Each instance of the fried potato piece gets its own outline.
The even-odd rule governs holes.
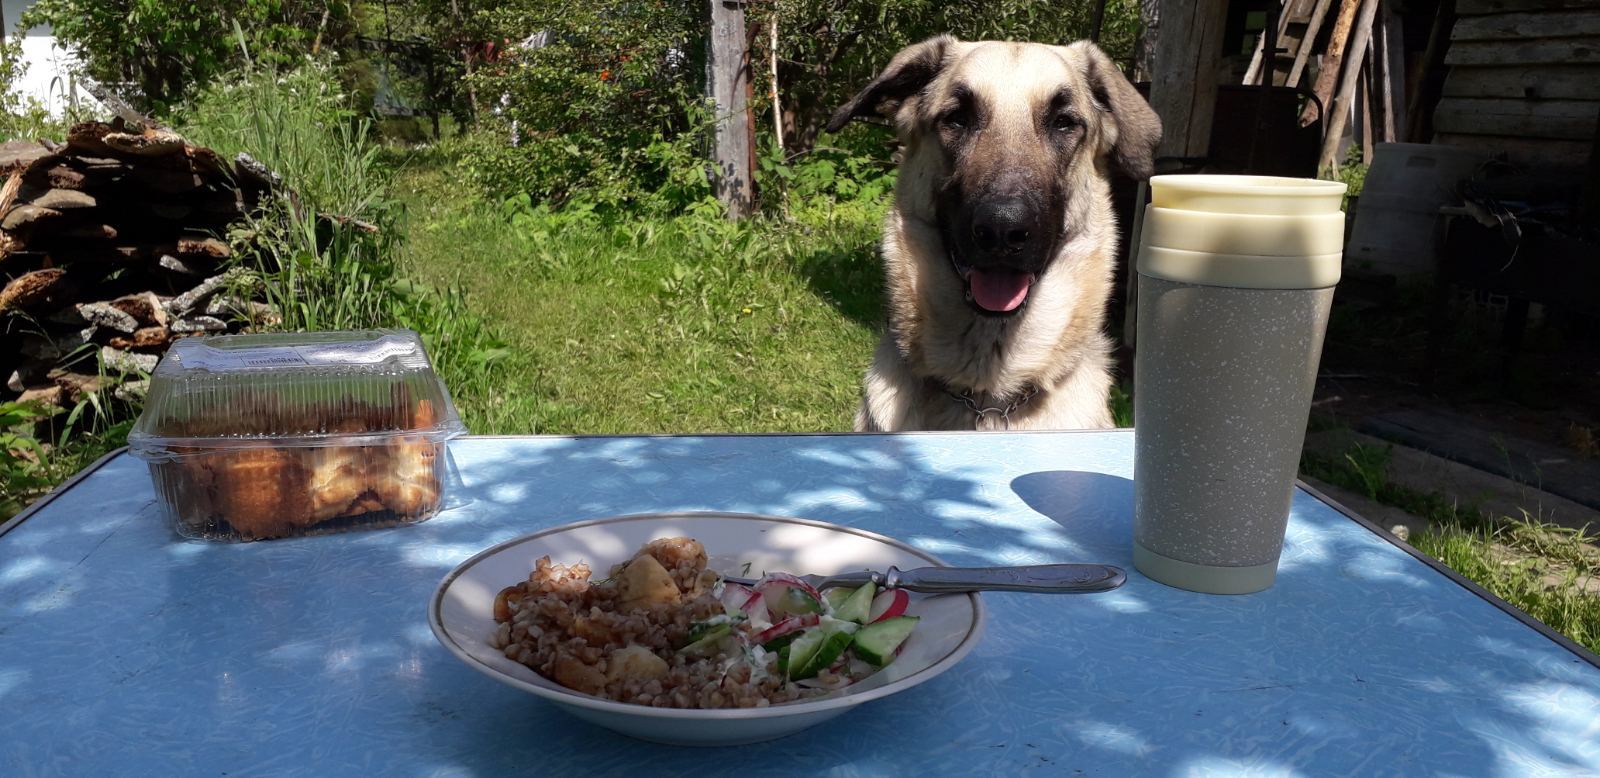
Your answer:
[[[673,537],[654,540],[646,544],[638,554],[647,555],[655,559],[668,571],[675,571],[686,562],[697,572],[704,569],[708,561],[708,557],[703,545],[694,539],[685,537]]]
[[[618,576],[619,604],[623,611],[638,610],[656,604],[677,602],[680,596],[679,589],[668,571],[652,556],[641,554],[627,564]]]
[[[555,658],[552,668],[553,679],[561,685],[579,692],[598,695],[603,691],[606,683],[606,676],[595,667],[591,666],[568,654],[562,653]]]
[[[611,652],[608,658],[608,670],[606,675],[607,681],[626,680],[648,681],[664,679],[669,673],[669,665],[646,646],[631,645]]]

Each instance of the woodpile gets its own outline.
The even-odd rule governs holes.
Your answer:
[[[272,321],[275,316],[243,273],[230,269],[229,228],[248,214],[275,183],[274,177],[246,154],[231,162],[164,129],[135,129],[120,121],[83,123],[70,129],[65,143],[17,141],[0,144],[0,282],[0,400],[20,399],[70,407],[89,393],[110,389],[128,400],[142,391],[143,379],[174,339],[198,334],[219,334]]]

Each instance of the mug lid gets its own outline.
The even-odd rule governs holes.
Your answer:
[[[1296,215],[1338,213],[1348,186],[1341,182],[1287,177],[1197,174],[1174,174],[1151,177],[1152,205],[1163,208],[1224,214],[1263,215]]]
[[[1262,215],[1221,213],[1165,208],[1149,205],[1142,222],[1140,240],[1143,245],[1202,252],[1279,257],[1291,257],[1342,252],[1344,243],[1345,218],[1342,212],[1295,215]]]

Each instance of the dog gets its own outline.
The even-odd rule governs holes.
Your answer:
[[[876,115],[892,118],[901,146],[899,176],[883,235],[888,323],[865,378],[855,428],[860,431],[1110,428],[1111,340],[1101,332],[1116,262],[1117,234],[1110,193],[1111,165],[1137,180],[1150,176],[1162,127],[1154,111],[1099,48],[1086,40],[1065,46],[1006,42],[964,42],[946,34],[905,48],[872,81],[833,114],[826,128],[836,133],[854,118]]]

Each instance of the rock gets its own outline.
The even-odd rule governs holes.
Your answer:
[[[105,134],[100,140],[112,150],[127,154],[144,157],[164,156],[182,152],[186,146],[183,139],[175,133],[169,131],[156,129],[147,129],[138,134],[113,132]]]
[[[169,254],[162,254],[158,261],[159,266],[163,268],[188,275],[200,275],[204,273],[204,269],[196,265]]]
[[[139,379],[122,383],[113,390],[113,397],[126,402],[134,403],[142,401],[147,396],[150,383],[150,379]]]
[[[45,188],[56,188],[74,190],[82,190],[89,184],[90,176],[85,172],[64,164],[57,164],[29,174],[27,178],[27,183]]]
[[[205,302],[218,291],[243,276],[243,272],[236,269],[206,279],[192,289],[167,302],[166,307],[169,314],[180,317],[186,316],[196,308]]]
[[[98,392],[113,381],[109,377],[101,375],[81,373],[63,369],[51,370],[49,376],[57,387],[64,391],[70,400],[75,403],[84,397]]]
[[[61,212],[49,208],[28,204],[22,204],[10,208],[0,222],[0,228],[14,232],[24,232],[32,229],[39,224],[57,220],[62,216]]]
[[[109,339],[108,344],[113,347],[126,350],[159,348],[168,344],[172,338],[172,334],[166,327],[153,326],[140,328],[130,336],[120,336]]]
[[[25,389],[17,398],[18,403],[35,403],[47,406],[65,407],[63,401],[66,393],[60,386],[50,385],[48,386],[34,387]]]
[[[101,122],[86,122],[75,125],[68,130],[67,137],[67,148],[69,152],[78,152],[88,156],[103,157],[111,153],[112,149],[102,139],[107,135],[114,131],[111,125]]]
[[[24,170],[43,157],[51,156],[51,151],[39,143],[28,140],[13,140],[0,144],[0,175],[7,175]]]
[[[85,320],[98,327],[102,327],[124,333],[131,334],[138,329],[139,323],[135,317],[105,302],[96,302],[76,305],[77,311]]]
[[[29,335],[23,339],[20,349],[23,355],[35,361],[46,365],[55,363],[83,346],[83,341],[74,335],[49,336],[45,335]]]
[[[224,242],[215,238],[205,238],[181,237],[177,243],[177,252],[181,255],[206,257],[213,259],[224,259],[231,256],[231,248]]]
[[[241,152],[235,158],[235,174],[241,181],[253,184],[259,188],[277,188],[282,186],[283,182],[279,176],[247,153]]]
[[[69,240],[108,241],[115,240],[119,234],[115,228],[107,224],[81,224],[62,229],[54,230],[51,237]]]
[[[205,315],[198,315],[174,321],[171,325],[171,332],[176,333],[189,334],[207,332],[225,331],[228,327],[227,323],[213,316]]]
[[[169,318],[160,300],[152,291],[128,295],[108,302],[109,305],[131,316],[142,326],[166,327]]]
[[[12,310],[30,312],[52,311],[66,304],[73,290],[73,285],[63,269],[49,268],[24,274],[14,279],[0,291],[0,311]]]
[[[99,334],[100,328],[94,325],[90,325],[79,330],[78,337],[82,343],[90,343],[95,341]]]
[[[97,202],[94,197],[84,192],[71,189],[50,189],[31,201],[36,206],[62,211],[96,207]]]
[[[75,307],[65,307],[44,318],[47,323],[59,324],[71,327],[80,327],[87,322],[77,311]]]
[[[123,373],[142,373],[147,374],[154,370],[159,360],[159,356],[154,354],[139,354],[126,351],[109,346],[103,346],[100,351],[100,357],[101,363],[106,369]]]
[[[131,177],[154,191],[165,194],[182,194],[192,192],[206,185],[206,181],[202,177],[189,170],[162,169],[146,166],[132,168]]]

